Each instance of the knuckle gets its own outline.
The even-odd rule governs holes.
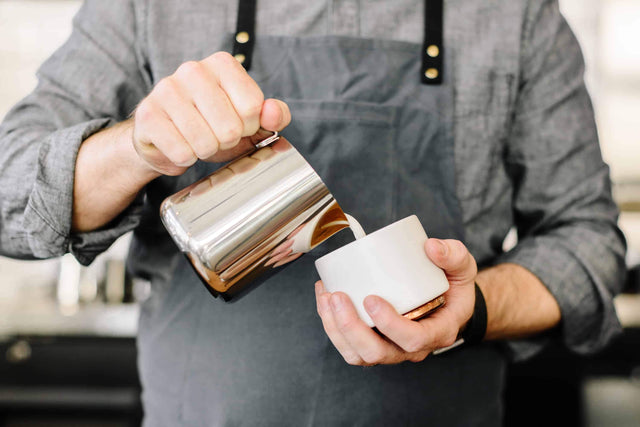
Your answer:
[[[386,331],[392,328],[392,326],[394,322],[394,320],[391,316],[385,315],[387,313],[382,313],[377,317],[375,319],[375,323],[378,329],[382,331]]]
[[[424,342],[421,338],[415,337],[402,346],[403,350],[404,350],[409,353],[414,353],[422,351],[425,347],[425,343]]]
[[[207,159],[213,156],[217,151],[217,147],[212,144],[206,141],[205,143],[194,145],[193,150],[195,155],[200,159]]]
[[[206,159],[214,155],[218,150],[218,145],[214,137],[203,133],[201,134],[192,134],[188,140],[192,151],[196,156],[201,159]]]
[[[343,358],[347,364],[352,365],[358,365],[362,364],[362,360],[359,356],[354,353],[350,352],[345,352],[347,353],[343,354]]]
[[[193,154],[190,150],[184,149],[176,149],[172,153],[170,158],[173,163],[177,165],[185,165],[193,162],[194,158]]]
[[[169,176],[178,176],[184,173],[184,169],[185,168],[174,165],[170,166],[166,166],[162,171],[163,174]]]
[[[235,123],[228,126],[224,129],[218,131],[217,136],[220,143],[222,145],[228,146],[239,141],[242,135],[243,128],[241,123]]]
[[[231,62],[231,60],[235,60],[235,58],[229,53],[225,51],[219,51],[210,56],[214,61],[227,62]]]
[[[449,269],[456,272],[457,275],[461,275],[461,277],[474,276],[477,274],[477,265],[474,258],[468,250],[466,246],[460,240],[447,240],[447,246],[449,247],[449,251],[447,263]]]
[[[177,91],[176,84],[171,77],[165,77],[158,82],[154,90],[155,94],[161,98],[171,97],[174,96]]]
[[[259,117],[261,113],[264,101],[264,97],[261,93],[260,95],[256,95],[253,99],[244,103],[240,106],[238,106],[238,114],[244,119],[249,119]]]
[[[135,116],[135,120],[142,123],[146,123],[154,119],[155,114],[155,110],[153,106],[149,100],[145,99],[140,103],[136,109]]]
[[[424,361],[428,354],[427,352],[421,351],[423,352],[419,352],[411,354],[407,359],[411,362],[416,363]]]
[[[453,333],[448,333],[440,340],[441,347],[448,347],[454,344],[457,338],[457,334]]]
[[[362,354],[362,359],[365,363],[370,364],[377,364],[381,363],[384,359],[384,353],[378,348],[374,349],[372,349]]]
[[[337,322],[337,324],[338,330],[343,333],[347,333],[354,329],[356,321],[353,319],[343,319]]]
[[[453,248],[458,252],[466,252],[467,250],[466,246],[459,240],[451,239],[449,241]]]
[[[452,254],[455,258],[456,259],[461,259],[465,256],[467,251],[466,247],[461,241],[457,240],[449,240],[448,243],[451,250]]]
[[[202,64],[196,61],[187,61],[180,65],[176,71],[175,75],[181,78],[191,78],[196,75],[200,73],[202,69]]]
[[[457,240],[450,240],[450,246],[452,250],[453,254],[453,259],[459,263],[463,263],[463,262],[467,261],[470,254],[467,248],[461,241]]]

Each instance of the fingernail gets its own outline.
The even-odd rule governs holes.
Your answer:
[[[279,104],[280,112],[279,124],[281,125],[285,125],[284,124],[287,119],[287,109],[283,102]]]
[[[438,239],[433,239],[433,241],[438,245],[436,245],[438,253],[441,256],[446,256],[448,248],[447,247],[445,243]]]
[[[334,311],[336,312],[340,312],[344,307],[344,302],[342,301],[342,297],[339,295],[335,295],[335,294],[331,296],[331,305]]]
[[[365,308],[369,314],[375,314],[379,311],[380,307],[380,303],[377,297],[369,297],[365,298],[364,303]]]
[[[320,295],[318,298],[318,303],[320,310],[321,313],[326,313],[330,310],[328,304],[327,299],[325,295]]]

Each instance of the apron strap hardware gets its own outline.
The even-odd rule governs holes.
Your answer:
[[[425,0],[424,24],[424,38],[422,50],[422,66],[420,72],[421,83],[428,85],[442,85],[444,51],[443,38],[443,0]],[[237,23],[233,48],[233,55],[244,67],[248,71],[250,70],[255,39],[256,0],[239,0],[238,9]]]
[[[256,0],[240,0],[238,6],[238,12],[236,29],[232,55],[242,64],[248,72],[251,66],[253,49],[255,40],[255,26]]]
[[[442,85],[444,49],[443,40],[443,0],[425,0],[425,6],[424,17],[425,21],[424,30],[424,39],[422,52],[421,83],[428,85]]]

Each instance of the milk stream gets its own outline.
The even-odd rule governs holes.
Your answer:
[[[344,214],[347,218],[349,225],[350,228],[353,233],[356,240],[362,238],[366,236],[366,234],[364,230],[360,224],[355,218],[348,214]]]

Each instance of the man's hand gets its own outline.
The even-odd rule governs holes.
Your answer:
[[[364,301],[365,308],[380,333],[376,333],[359,318],[351,301],[344,293],[338,292],[331,294],[325,291],[322,282],[316,282],[317,309],[322,320],[325,331],[346,362],[353,365],[396,364],[407,360],[415,362],[422,361],[435,350],[453,344],[460,330],[471,318],[475,301],[474,283],[477,273],[477,268],[475,260],[462,243],[455,240],[428,239],[425,245],[426,254],[435,264],[444,270],[451,287],[445,294],[446,303],[426,318],[419,321],[411,321],[398,314],[392,306],[380,297],[369,295]]]
[[[72,229],[77,232],[91,231],[103,226],[116,217],[131,203],[146,184],[161,175],[180,175],[199,159],[220,162],[229,160],[253,149],[252,145],[265,137],[264,132],[258,132],[259,128],[278,132],[288,125],[291,119],[289,108],[284,102],[272,99],[265,101],[262,91],[239,63],[229,53],[219,52],[201,61],[184,63],[173,75],[161,80],[152,91],[139,105],[132,118],[94,134],[83,142],[78,153],[75,172]]]
[[[167,175],[180,175],[199,159],[209,161],[226,161],[250,150],[253,137],[261,127],[271,131],[279,131],[288,125],[291,119],[289,108],[284,102],[273,99],[265,100],[262,91],[241,65],[227,52],[218,52],[200,61],[192,61],[182,64],[174,74],[159,81],[153,90],[140,104],[135,112],[134,120],[133,141],[136,152],[154,171]]]

